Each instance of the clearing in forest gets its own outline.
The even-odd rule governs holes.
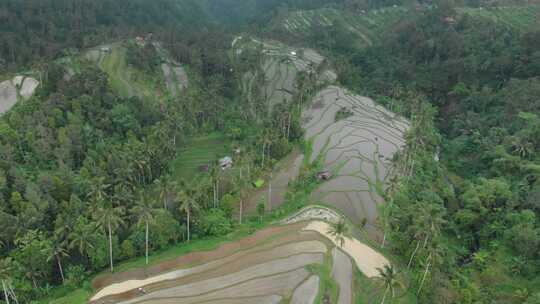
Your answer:
[[[231,155],[232,151],[231,141],[222,133],[216,133],[192,138],[186,146],[186,148],[178,152],[178,156],[172,163],[174,175],[179,178],[190,178],[199,172],[204,171],[204,167],[210,165],[219,159],[226,156]]]

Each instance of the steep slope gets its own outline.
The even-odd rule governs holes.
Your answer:
[[[39,81],[31,77],[27,76],[20,75],[15,77],[11,80],[7,80],[0,83],[0,115],[8,111],[20,100],[26,100],[32,96],[39,85]]]

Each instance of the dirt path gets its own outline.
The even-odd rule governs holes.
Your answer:
[[[275,166],[271,181],[266,183],[266,185],[254,193],[249,199],[245,207],[245,212],[248,214],[255,214],[257,204],[262,201],[266,202],[267,206],[267,210],[271,210],[280,206],[283,204],[286,192],[287,192],[289,183],[293,181],[298,177],[304,157],[297,148]],[[271,183],[271,191],[268,190]]]
[[[354,238],[347,238],[346,236],[343,246],[339,248],[352,257],[360,271],[370,278],[380,276],[378,269],[390,264],[388,260],[384,256],[365,244]],[[309,223],[305,230],[316,231],[330,240],[338,247],[340,246],[333,237],[328,233],[330,226],[328,223],[320,221],[314,221]]]

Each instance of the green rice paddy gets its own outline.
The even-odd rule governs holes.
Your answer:
[[[221,158],[230,155],[232,152],[231,141],[222,133],[210,133],[212,134],[192,138],[185,149],[178,152],[178,157],[172,162],[173,173],[176,178],[188,178],[193,176],[200,172],[200,166],[209,165]]]

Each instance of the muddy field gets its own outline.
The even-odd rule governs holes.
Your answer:
[[[343,246],[338,250],[334,239],[328,234],[329,224],[319,221],[312,221],[264,229],[254,235],[222,246],[215,250],[190,254],[160,264],[147,269],[111,275],[107,277],[98,278],[94,286],[103,286],[92,298],[91,303],[128,303],[255,303],[251,301],[262,301],[256,303],[280,303],[284,301],[300,304],[310,304],[314,302],[319,292],[319,277],[309,272],[305,266],[324,263],[325,259],[332,257],[332,277],[336,282],[339,289],[339,303],[351,303],[352,299],[351,287],[353,267],[357,267],[368,277],[377,277],[379,272],[375,269],[389,262],[383,256],[354,238],[347,238]],[[143,293],[138,289],[143,287]]]
[[[339,295],[337,304],[348,304],[352,303],[352,294],[353,274],[353,270],[351,260],[348,256],[336,247],[332,251],[333,262],[332,273],[332,278],[335,280],[339,287]]]
[[[282,299],[292,296],[295,289],[311,275],[304,269],[307,265],[323,263],[324,256],[330,254],[331,242],[316,232],[304,231],[305,223],[296,224],[269,228],[258,232],[254,235],[235,242],[226,244],[213,251],[193,253],[143,270],[122,273],[99,278],[94,283],[95,288],[100,290],[92,298],[92,303],[179,303],[200,303],[204,302],[225,303],[230,300],[246,299],[245,303],[252,303],[247,300],[258,299],[277,304]],[[311,285],[309,290],[315,289],[315,297],[318,289],[318,283],[316,288]],[[137,288],[144,288],[146,294],[142,294]]]
[[[375,104],[371,99],[355,95],[339,87],[331,86],[319,93],[315,98],[310,108],[304,114],[306,137],[313,140],[313,148],[312,161],[322,154],[324,161],[324,168],[334,173],[333,178],[322,184],[313,194],[311,199],[315,202],[321,202],[336,207],[356,223],[361,223],[365,219],[367,223],[366,228],[372,236],[377,234],[377,215],[378,207],[382,202],[382,195],[393,172],[392,160],[394,156],[405,144],[404,136],[408,126],[408,122],[382,107]],[[339,111],[349,113],[346,118],[335,120]]]

